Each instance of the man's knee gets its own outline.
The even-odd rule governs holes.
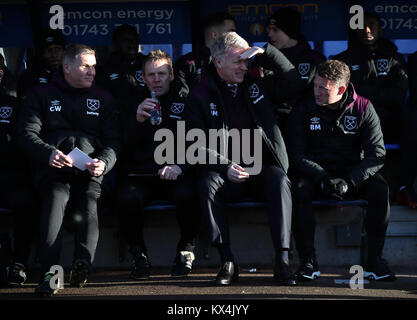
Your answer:
[[[297,178],[293,180],[292,187],[292,192],[294,200],[294,202],[301,203],[309,202],[311,203],[313,195],[313,184],[311,180],[303,178]]]
[[[372,176],[368,179],[364,185],[365,188],[368,196],[368,200],[377,199],[378,201],[382,201],[384,200],[389,201],[389,186],[387,182],[383,177],[382,175],[377,174],[373,176]]]
[[[198,188],[200,195],[209,197],[213,196],[224,183],[224,179],[222,177],[219,173],[210,171],[211,172],[206,172],[201,175],[198,179],[197,182]]]
[[[131,186],[125,185],[118,190],[117,197],[117,202],[120,207],[127,208],[134,208],[138,209],[144,206],[144,199],[143,195],[140,191],[135,188]]]

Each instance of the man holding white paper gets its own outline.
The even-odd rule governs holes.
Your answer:
[[[36,87],[28,93],[23,106],[20,121],[20,146],[34,162],[36,169],[36,186],[42,198],[40,251],[41,277],[35,293],[42,295],[52,295],[58,290],[50,287],[49,282],[53,275],[50,271],[51,266],[59,264],[62,238],[62,226],[64,214],[70,197],[74,214],[74,221],[76,225],[74,261],[71,268],[70,285],[81,287],[86,283],[94,257],[98,239],[99,230],[97,212],[97,201],[100,196],[103,177],[114,166],[120,146],[120,129],[115,106],[110,95],[94,86],[95,68],[96,60],[94,50],[84,45],[71,45],[64,52],[62,69],[58,70],[47,85]]]

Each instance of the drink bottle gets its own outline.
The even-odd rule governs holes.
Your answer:
[[[150,115],[151,113],[150,120],[151,124],[153,125],[157,125],[161,124],[162,120],[161,111],[161,106],[159,101],[157,97],[156,98],[156,94],[153,90],[151,93],[151,97],[153,101],[154,100],[156,104],[154,108],[154,109],[151,110]]]

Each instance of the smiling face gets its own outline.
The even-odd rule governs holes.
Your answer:
[[[154,91],[156,94],[156,96],[161,96],[165,94],[169,91],[171,82],[174,78],[172,68],[169,63],[166,59],[158,59],[160,60],[149,61],[145,64],[143,78],[145,83],[150,91]]]
[[[224,56],[216,58],[215,63],[217,71],[220,77],[228,83],[230,84],[234,84],[243,82],[245,74],[248,69],[248,59],[241,59],[240,55],[248,50],[237,47],[232,47],[228,50],[227,50]]]

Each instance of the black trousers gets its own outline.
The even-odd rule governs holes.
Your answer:
[[[36,192],[29,182],[30,177],[16,172],[2,172],[0,175],[0,203],[7,208],[12,211],[13,217],[13,261],[27,265],[33,242],[37,239],[39,232],[39,204],[36,198]]]
[[[44,181],[41,188],[42,204],[40,224],[40,249],[39,256],[41,267],[41,276],[50,269],[52,265],[59,264],[62,243],[64,215],[71,197],[71,206],[75,231],[73,260],[81,259],[86,261],[87,263],[92,264],[94,259],[99,235],[99,228],[97,210],[97,202],[101,194],[101,187],[99,183],[89,180],[88,177],[75,176],[50,179]]]
[[[177,245],[177,251],[194,251],[196,238],[199,231],[200,223],[200,212],[198,195],[192,174],[189,176],[185,175],[180,177],[175,181],[171,181],[161,180],[157,177],[146,178],[140,177],[128,177],[122,183],[119,189],[117,197],[118,208],[121,232],[125,237],[131,251],[137,248],[142,252],[147,254],[147,249],[144,237],[144,215],[143,208],[152,201],[159,200],[163,200],[172,201],[176,206],[176,215],[180,232],[180,238]]]
[[[252,199],[262,201],[266,201],[268,206],[268,217],[270,229],[275,250],[287,249],[290,247],[292,202],[290,181],[284,171],[277,166],[263,164],[262,172],[258,175],[252,176],[246,181],[241,183],[235,183],[231,182],[225,177],[216,172],[207,172],[203,174],[199,180],[199,189],[202,209],[202,213],[208,227],[208,232],[213,246],[221,244],[231,244],[230,233],[226,207],[227,202],[232,202],[250,197]]]
[[[362,198],[368,200],[368,206],[365,223],[368,241],[368,260],[382,255],[386,230],[388,225],[390,213],[389,196],[389,188],[387,183],[381,175],[378,173],[368,179],[360,186],[358,190],[346,193],[346,199]],[[293,195],[294,199],[293,210],[293,232],[297,250],[301,259],[310,258],[314,258],[315,254],[314,239],[316,223],[312,205],[313,200],[324,198],[320,191],[320,186],[305,178],[295,178],[293,181]]]

